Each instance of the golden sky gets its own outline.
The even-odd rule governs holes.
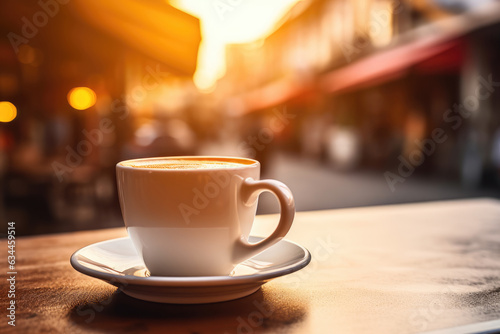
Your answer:
[[[300,0],[173,0],[169,2],[176,7],[200,19],[202,34],[202,42],[199,53],[197,70],[194,77],[195,83],[200,90],[209,90],[214,87],[215,81],[225,73],[225,48],[226,44],[251,42],[264,38],[271,32],[279,20],[292,6]]]

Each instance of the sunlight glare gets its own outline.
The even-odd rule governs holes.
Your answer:
[[[211,90],[217,81],[225,72],[225,48],[228,44],[252,42],[267,37],[274,29],[277,23],[290,8],[300,0],[258,0],[246,1],[242,0],[236,1],[220,0],[210,1],[188,0],[176,0],[169,3],[201,20],[202,42],[200,46],[197,69],[194,78],[196,86],[203,91]]]

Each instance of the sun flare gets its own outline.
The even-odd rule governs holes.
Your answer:
[[[246,43],[265,38],[272,32],[283,15],[296,3],[301,0],[275,0],[271,1],[261,0],[246,1],[242,0],[236,1],[220,0],[210,1],[188,0],[175,0],[170,4],[199,18],[201,22],[202,40],[199,53],[197,69],[194,77],[195,83],[200,90],[208,90],[214,86],[216,82],[225,72],[225,47],[229,44]]]

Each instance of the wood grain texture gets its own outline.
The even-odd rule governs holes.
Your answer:
[[[253,295],[234,301],[202,305],[173,305],[145,302],[128,297],[114,287],[76,272],[69,264],[69,258],[74,251],[89,244],[126,235],[125,229],[115,229],[17,238],[16,327],[8,326],[6,317],[7,285],[3,282],[0,290],[2,315],[0,325],[0,333],[133,333],[156,332],[179,333],[361,333],[411,333],[500,319],[500,201],[483,199],[298,213],[294,225],[287,238],[303,245],[311,251],[313,259],[310,265],[299,272],[273,280]],[[253,234],[265,235],[273,229],[277,216],[258,216]],[[1,241],[0,250],[7,256],[7,241]],[[7,271],[6,261],[2,260],[2,278]]]

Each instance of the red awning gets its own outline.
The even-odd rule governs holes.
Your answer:
[[[268,84],[262,87],[246,93],[239,97],[243,103],[244,107],[243,113],[269,108],[304,96],[308,96],[317,91],[322,91],[328,93],[341,93],[372,86],[393,80],[403,76],[411,69],[415,67],[418,71],[435,73],[443,70],[458,69],[463,59],[463,47],[464,43],[462,39],[456,39],[444,41],[434,38],[429,39],[423,39],[374,54],[343,67],[332,71],[319,78],[315,86],[308,80],[301,82],[283,79]]]
[[[403,76],[410,69],[414,66],[453,49],[457,49],[464,43],[459,39],[444,42],[440,41],[426,39],[420,40],[385,51],[380,52],[367,57],[339,69],[332,71],[321,78],[319,83],[321,90],[331,93],[343,92],[379,84]]]

